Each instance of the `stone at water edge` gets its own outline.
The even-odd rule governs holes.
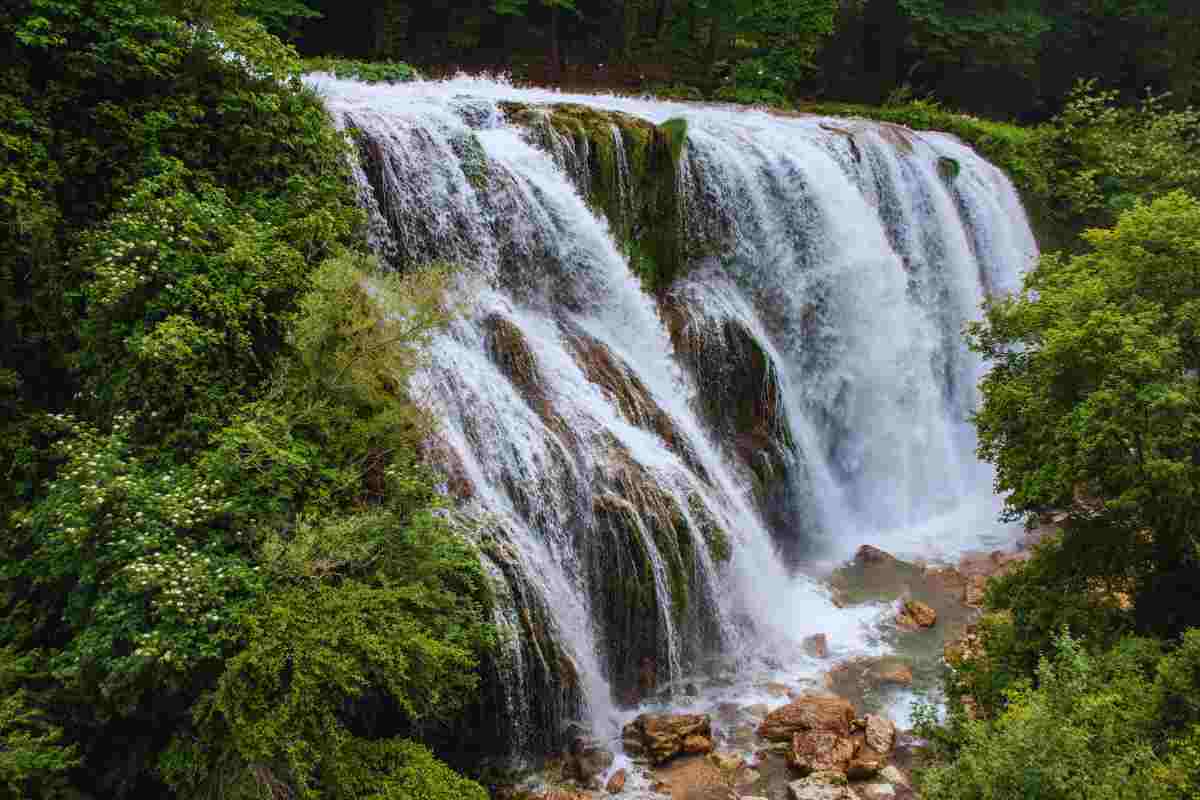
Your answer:
[[[880,779],[890,784],[908,786],[908,780],[902,771],[894,765],[889,765],[879,772]]]
[[[810,731],[794,733],[791,749],[787,758],[789,765],[806,775],[815,772],[835,772],[846,773],[855,757],[856,747],[853,739],[835,733]]]
[[[895,745],[897,731],[894,722],[884,717],[873,714],[867,714],[865,718],[865,744],[874,751],[885,756],[891,753]]]
[[[595,740],[585,736],[579,736],[573,740],[567,760],[569,771],[581,784],[590,788],[599,788],[599,779],[612,765],[614,761],[613,753],[604,748]]]
[[[928,605],[920,601],[910,599],[905,601],[896,619],[897,625],[902,628],[912,630],[932,627],[936,624],[937,618],[936,611]]]
[[[850,736],[850,725],[855,716],[853,706],[843,698],[832,695],[817,694],[809,692],[801,695],[788,704],[769,713],[758,729],[759,736],[772,741],[789,741],[798,732],[816,731],[833,733],[843,737]]]
[[[863,544],[857,551],[854,558],[855,561],[861,563],[887,563],[897,561],[896,557],[879,548],[868,544]]]
[[[876,665],[869,670],[869,675],[879,683],[885,685],[910,686],[913,682],[913,673],[911,667],[901,662],[891,663],[884,662]]]
[[[732,772],[736,771],[743,766],[745,762],[743,758],[735,753],[712,752],[708,756],[709,761],[723,771],[728,772]]]
[[[708,714],[686,714],[646,713],[640,715],[622,729],[622,738],[625,749],[631,756],[646,755],[654,764],[660,764],[682,753],[705,753],[712,750],[712,738],[711,719]]]
[[[788,787],[792,800],[860,800],[859,796],[850,787],[825,784],[813,784],[803,780],[788,783]]]
[[[625,769],[619,769],[611,776],[605,786],[605,790],[610,794],[618,794],[623,791],[627,780],[627,773]]]
[[[856,787],[858,793],[863,800],[893,800],[896,796],[896,790],[893,785],[886,783],[874,783]]]
[[[829,657],[828,640],[827,634],[822,633],[818,633],[805,638],[802,643],[803,649],[809,656],[820,659],[825,659]]]

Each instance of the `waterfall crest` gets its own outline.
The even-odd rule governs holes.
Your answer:
[[[988,294],[1011,290],[1038,251],[1016,194],[1007,178],[955,138],[884,124],[532,90],[475,78],[377,88],[318,76],[309,79],[359,146],[356,176],[377,253],[395,270],[437,259],[460,264],[459,298],[467,310],[437,342],[413,389],[442,422],[437,451],[452,478],[449,489],[487,520],[479,546],[497,589],[496,623],[506,644],[492,675],[505,740],[515,753],[557,746],[565,720],[584,718],[602,730],[629,707],[690,679],[805,661],[797,643],[808,634],[845,626],[840,642],[854,642],[855,616],[832,608],[822,589],[799,568],[816,560],[843,558],[864,542],[928,559],[1003,539],[989,469],[976,461],[970,423],[982,364],[964,347],[961,330]]]

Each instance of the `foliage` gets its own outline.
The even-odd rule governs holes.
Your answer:
[[[47,721],[44,712],[38,708],[25,684],[35,677],[32,673],[38,653],[19,654],[11,648],[2,648],[0,652],[0,798],[11,800],[30,797],[53,796],[65,787],[64,773],[79,763],[75,748],[62,745],[63,731]]]
[[[303,67],[306,72],[327,72],[340,79],[351,79],[369,83],[401,83],[415,80],[420,77],[418,71],[406,63],[397,61],[364,61],[351,59],[330,57],[317,57],[304,60]]]
[[[1155,684],[1146,676],[1153,673],[1158,648],[1152,643],[1131,639],[1102,656],[1091,656],[1078,641],[1065,633],[1057,639],[1053,656],[1042,659],[1037,670],[1037,689],[1026,682],[1015,682],[1007,691],[1007,709],[995,720],[963,720],[960,749],[953,763],[932,766],[921,777],[922,796],[934,800],[987,797],[999,800],[1075,798],[1158,798],[1177,797],[1157,777],[1167,768],[1154,746],[1158,700]]]

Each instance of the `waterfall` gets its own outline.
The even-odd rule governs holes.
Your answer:
[[[976,462],[970,416],[982,367],[960,334],[988,294],[1012,290],[1037,249],[1017,196],[1006,177],[954,137],[882,124],[603,96],[572,96],[470,78],[377,88],[316,75],[308,79],[358,145],[357,181],[377,254],[393,270],[439,260],[459,266],[456,299],[465,310],[434,343],[430,365],[414,381],[413,392],[441,421],[436,451],[452,478],[449,489],[483,520],[479,548],[497,589],[496,623],[504,645],[493,669],[505,740],[514,753],[554,747],[571,719],[609,732],[626,708],[700,680],[802,662],[801,637],[838,628],[840,646],[853,647],[862,612],[836,610],[804,567],[871,542],[899,554],[936,558],[1007,539],[987,466]]]

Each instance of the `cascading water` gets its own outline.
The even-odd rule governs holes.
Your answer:
[[[1004,176],[952,137],[863,122],[529,90],[477,78],[373,88],[319,76],[309,79],[360,147],[357,174],[377,253],[398,270],[436,259],[461,265],[457,298],[467,310],[437,342],[413,389],[441,421],[441,453],[462,499],[488,521],[479,545],[499,590],[496,621],[506,643],[494,677],[513,752],[555,746],[565,720],[582,717],[600,732],[613,732],[619,711],[694,676],[805,666],[798,643],[807,633],[830,632],[843,653],[869,646],[860,630],[870,610],[840,611],[799,567],[816,559],[842,559],[863,542],[930,559],[1012,536],[996,520],[990,471],[976,461],[969,420],[982,365],[964,346],[960,328],[988,293],[1011,290],[1037,250],[1016,194]]]

